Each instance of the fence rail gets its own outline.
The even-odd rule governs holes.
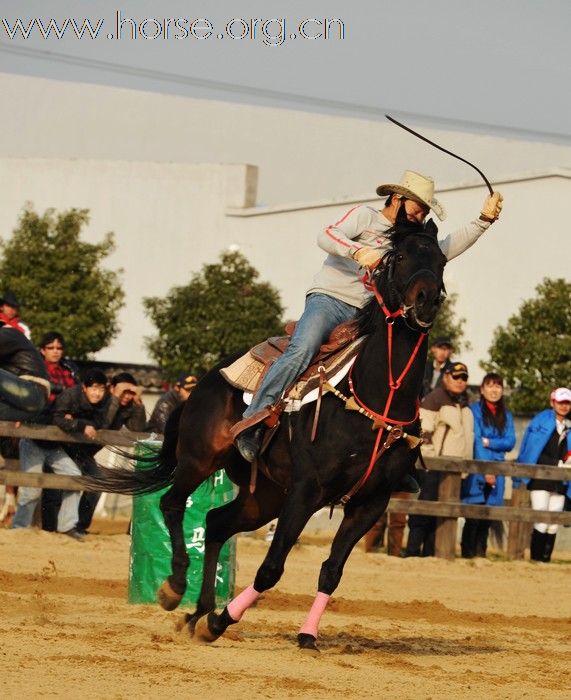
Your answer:
[[[470,473],[491,474],[515,477],[532,477],[560,481],[571,481],[571,467],[552,467],[521,464],[513,461],[499,462],[472,460],[454,457],[424,457],[428,469],[440,472],[440,480],[438,501],[426,501],[392,498],[389,505],[388,511],[437,517],[436,541],[436,556],[454,560],[456,547],[457,521],[459,517],[505,521],[509,522],[507,556],[522,560],[529,535],[531,522],[541,522],[571,525],[571,512],[558,513],[530,510],[528,493],[524,485],[512,491],[511,505],[505,506],[468,505],[460,502],[460,493],[462,474]],[[98,430],[96,440],[90,440],[82,435],[66,433],[56,426],[25,424],[18,425],[12,422],[0,421],[0,436],[74,443],[97,444],[131,449],[136,441],[153,437],[147,433],[136,433],[127,431]],[[42,473],[28,473],[19,471],[19,461],[7,459],[0,463],[0,484],[71,490],[86,490],[77,477]]]

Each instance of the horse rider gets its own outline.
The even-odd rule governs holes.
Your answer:
[[[284,390],[304,371],[334,328],[339,324],[355,319],[358,312],[369,300],[371,293],[365,289],[359,273],[360,268],[375,269],[392,246],[390,234],[396,224],[406,226],[422,224],[431,210],[442,222],[446,216],[444,208],[434,197],[434,179],[407,169],[398,184],[384,184],[376,188],[378,196],[388,196],[381,210],[368,205],[357,206],[348,211],[341,219],[321,232],[318,237],[318,245],[328,254],[306,297],[305,308],[285,352],[273,363],[243,415],[243,419],[232,427],[235,445],[245,460],[252,462],[258,454],[266,427],[262,421],[270,415],[270,409],[280,398]],[[471,247],[500,215],[503,197],[498,191],[486,198],[479,217],[439,241],[439,246],[449,261]],[[411,484],[409,488],[399,486],[399,490],[419,490]]]

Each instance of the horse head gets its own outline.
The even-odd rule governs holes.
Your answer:
[[[446,258],[439,247],[437,239],[437,227],[430,219],[426,224],[412,225],[402,228],[397,225],[391,234],[393,247],[384,257],[382,267],[375,274],[373,283],[384,302],[390,312],[400,311],[408,324],[421,330],[427,330],[432,326],[445,296],[443,273],[446,262]]]

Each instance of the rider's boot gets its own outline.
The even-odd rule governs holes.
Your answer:
[[[253,462],[259,453],[266,428],[265,424],[262,423],[251,426],[240,433],[236,438],[234,442],[238,450],[244,459],[249,462]]]

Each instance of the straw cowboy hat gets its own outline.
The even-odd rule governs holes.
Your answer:
[[[434,197],[434,181],[431,177],[422,175],[414,171],[406,170],[403,175],[399,184],[387,184],[378,186],[376,191],[379,196],[389,195],[395,193],[416,201],[427,206],[435,213],[439,220],[443,221],[446,217],[446,212],[444,208]]]

